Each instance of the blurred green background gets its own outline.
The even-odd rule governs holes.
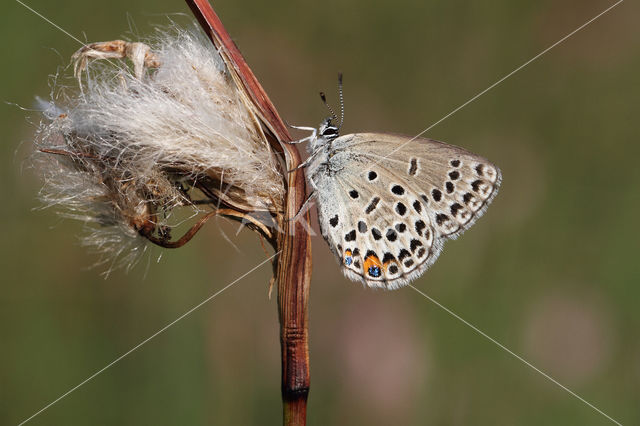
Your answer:
[[[542,369],[623,424],[640,424],[640,277],[639,246],[640,180],[637,107],[640,99],[640,32],[636,31],[640,7],[629,0],[430,131],[427,136],[460,145],[489,158],[503,169],[503,188],[484,218],[458,241],[448,243],[442,257],[415,285]],[[599,0],[394,1],[220,1],[213,5],[285,119],[295,124],[316,125],[327,114],[316,93],[324,89],[335,102],[336,72],[345,72],[346,131],[384,131],[416,134],[613,3]],[[83,226],[37,208],[38,177],[27,160],[37,115],[2,102],[1,186],[2,208],[0,330],[0,424],[20,422],[264,259],[256,235],[220,221],[218,226],[210,224],[184,249],[163,253],[158,249],[128,274],[118,270],[106,281],[90,265],[97,259],[77,244]],[[603,425],[611,422],[410,289],[393,292],[370,291],[344,279],[321,237],[315,237],[310,306],[312,383],[309,405],[309,425],[425,425],[564,424]],[[281,420],[279,341],[275,300],[266,297],[271,268],[264,266],[34,419],[33,425],[72,425],[279,424]],[[7,0],[2,4],[0,100],[31,108],[36,95],[48,97],[48,76],[65,65],[79,44],[17,3]],[[166,13],[190,13],[181,0],[92,2],[31,0],[27,3],[78,38],[99,41],[129,37],[130,21],[142,36],[167,21]]]

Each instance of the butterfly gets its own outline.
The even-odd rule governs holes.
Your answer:
[[[404,286],[420,276],[436,261],[446,240],[457,238],[480,217],[497,194],[501,181],[501,173],[498,167],[486,159],[462,148],[427,138],[378,133],[339,134],[344,118],[341,74],[339,84],[341,118],[339,126],[332,123],[338,118],[326,101],[325,95],[321,92],[321,98],[332,114],[318,128],[291,126],[298,129],[310,131],[311,135],[292,143],[309,142],[310,157],[298,167],[305,168],[305,175],[312,190],[305,205],[315,198],[321,232],[331,250],[336,256],[346,277],[374,288],[396,289]]]

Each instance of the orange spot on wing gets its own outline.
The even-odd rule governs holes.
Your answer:
[[[369,273],[372,267],[373,268],[377,267],[381,275],[382,268],[382,264],[380,260],[377,256],[367,256],[364,262],[364,271],[370,275],[375,276],[375,275]]]
[[[344,251],[343,262],[348,266],[350,266],[351,265],[353,261],[352,252],[350,249],[348,249]]]

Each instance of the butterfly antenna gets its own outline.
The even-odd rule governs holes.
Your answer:
[[[340,123],[338,127],[339,130],[342,126],[344,121],[344,108],[343,87],[343,75],[340,71],[338,74],[338,83],[339,97],[341,114]]]
[[[326,96],[324,92],[320,92],[320,96],[325,106],[327,107],[330,112],[332,116],[331,118],[334,120],[338,119],[337,118],[337,116],[333,110],[328,104],[326,98]]]

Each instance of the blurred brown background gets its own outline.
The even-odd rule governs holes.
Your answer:
[[[640,34],[637,30],[638,5],[629,0],[429,132],[427,136],[463,146],[494,161],[504,172],[503,188],[484,218],[458,241],[448,243],[439,261],[414,284],[624,424],[640,424],[640,287],[639,236],[640,180],[637,107],[640,96]],[[316,125],[327,115],[316,93],[324,89],[335,102],[336,72],[345,72],[346,131],[384,131],[416,134],[613,3],[601,0],[381,1],[272,2],[220,0],[214,6],[285,119],[300,125]],[[184,248],[145,258],[129,275],[119,270],[106,281],[90,265],[97,259],[77,244],[83,226],[37,209],[38,178],[26,159],[37,115],[5,103],[1,104],[2,222],[0,321],[0,424],[17,424],[264,259],[264,254],[254,234],[221,222],[209,226]],[[312,380],[309,408],[310,425],[380,425],[609,424],[604,418],[410,289],[393,292],[370,291],[344,279],[322,238],[316,237],[310,312]],[[266,298],[270,267],[263,267],[34,419],[33,425],[71,425],[280,424],[279,343],[275,301]],[[66,65],[79,44],[12,0],[1,5],[0,100],[31,108],[36,95],[48,97],[48,76]],[[166,24],[168,13],[190,13],[181,0],[92,2],[29,0],[28,4],[77,37],[91,41],[130,38],[151,32],[153,24]],[[223,238],[224,230],[238,250]]]

